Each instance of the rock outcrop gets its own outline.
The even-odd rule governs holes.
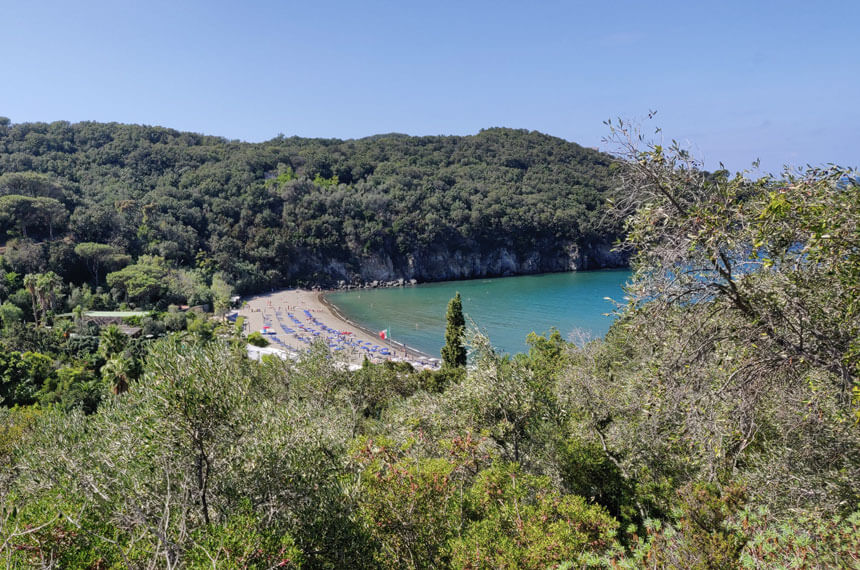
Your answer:
[[[322,285],[336,287],[361,286],[394,286],[412,282],[426,282],[558,272],[624,267],[628,265],[628,255],[612,250],[611,244],[600,242],[581,247],[577,244],[569,244],[561,248],[557,246],[549,248],[519,251],[512,247],[501,247],[489,249],[468,246],[452,250],[436,249],[432,251],[411,252],[403,255],[384,253],[367,254],[354,261],[325,260],[309,256],[302,257],[294,275],[297,279],[310,279]]]

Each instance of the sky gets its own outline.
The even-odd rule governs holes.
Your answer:
[[[14,123],[87,120],[155,125],[254,142],[284,136],[358,138],[391,131],[413,135],[464,135],[495,126],[536,130],[602,150],[614,150],[603,140],[609,133],[604,121],[615,117],[642,123],[646,133],[662,128],[662,138],[678,140],[709,168],[747,169],[758,158],[763,172],[779,172],[784,165],[860,165],[860,1],[603,1],[333,1],[317,0],[97,1],[0,0],[0,113]]]

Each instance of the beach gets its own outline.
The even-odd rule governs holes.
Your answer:
[[[375,363],[381,363],[387,360],[409,362],[418,367],[434,368],[439,363],[436,359],[389,339],[383,340],[377,332],[367,330],[338,313],[336,309],[325,301],[322,292],[299,289],[287,289],[244,299],[238,314],[245,318],[245,334],[255,331],[265,332],[264,336],[270,343],[270,347],[282,350],[285,354],[294,356],[307,351],[313,341],[323,341],[335,356],[353,365],[361,364],[365,358]]]

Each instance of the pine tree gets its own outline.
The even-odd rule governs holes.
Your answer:
[[[466,367],[466,350],[464,345],[465,325],[461,299],[459,292],[457,292],[454,298],[451,299],[448,305],[446,317],[447,323],[445,337],[446,342],[441,353],[444,368]]]

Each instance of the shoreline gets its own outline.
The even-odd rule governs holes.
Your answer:
[[[327,344],[333,356],[350,365],[361,365],[365,358],[375,363],[406,361],[417,367],[437,368],[441,365],[440,359],[399,341],[390,339],[380,340],[379,333],[349,318],[332,302],[328,299],[327,295],[352,290],[412,286],[409,282],[375,282],[362,287],[323,287],[315,286],[311,289],[282,289],[242,298],[243,306],[236,312],[245,318],[245,336],[252,331],[264,332],[273,345],[266,351],[273,351],[283,357],[296,358],[307,351],[315,338]],[[589,272],[624,271],[617,268],[608,268]],[[505,277],[488,277],[485,279],[505,279]],[[583,273],[577,271],[563,273]]]
[[[322,291],[317,293],[317,298],[320,304],[324,306],[332,315],[336,319],[348,325],[360,330],[370,335],[375,334],[370,329],[350,319],[343,314],[338,307],[325,298],[326,294],[336,290],[330,290],[328,291]],[[388,339],[385,342],[402,350],[408,355],[417,358],[430,359],[435,358],[419,350],[409,346],[404,343]]]
[[[312,343],[325,342],[333,356],[359,367],[365,359],[378,364],[388,361],[397,362],[408,362],[417,368],[438,369],[439,360],[403,343],[389,339],[382,340],[377,333],[349,319],[334,305],[323,297],[327,291],[299,289],[283,289],[246,298],[237,313],[245,319],[245,335],[259,330],[270,343],[268,350],[278,351],[286,357],[295,358],[308,351]]]
[[[294,288],[305,290],[304,287],[310,287],[309,290],[324,293],[346,292],[369,289],[382,289],[408,287],[419,285],[446,283],[484,279],[500,279],[531,276],[537,276],[567,273],[589,273],[593,272],[626,270],[631,272],[631,267],[629,263],[618,265],[607,265],[584,269],[570,269],[530,272],[477,275],[464,277],[450,277],[438,279],[419,280],[415,278],[406,279],[401,277],[393,280],[374,280],[354,282],[348,282],[340,279],[335,286],[331,280],[309,285],[299,285]]]

